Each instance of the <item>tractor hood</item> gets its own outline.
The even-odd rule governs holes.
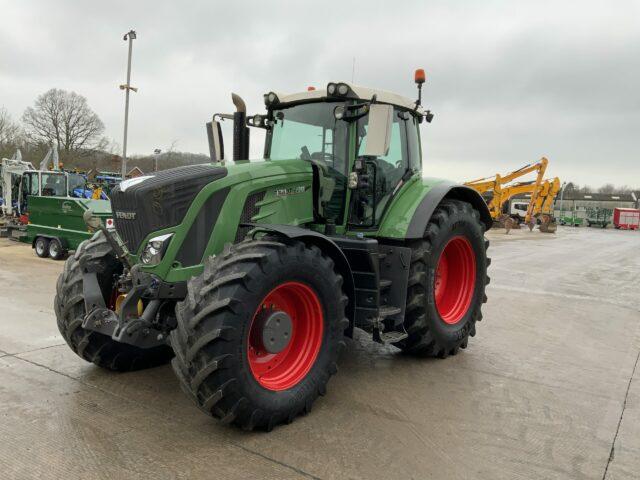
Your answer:
[[[228,187],[265,177],[306,173],[311,175],[312,170],[311,163],[301,160],[243,161],[223,166],[219,164],[207,164],[184,166],[158,172],[153,174],[126,180],[114,188],[111,194],[111,202],[116,229],[129,250],[135,252],[144,238],[151,232],[175,226],[181,223],[197,195],[205,188],[215,182]]]
[[[139,177],[124,181],[114,188],[111,194],[111,202],[116,229],[129,250],[135,251],[141,242],[149,232],[173,226],[180,223],[196,195],[208,184],[227,175],[227,168],[210,165],[197,165],[180,167],[159,172],[152,175]]]

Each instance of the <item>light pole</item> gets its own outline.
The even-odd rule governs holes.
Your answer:
[[[118,87],[122,90],[125,90],[125,107],[124,130],[122,166],[122,171],[121,173],[123,181],[126,177],[127,147],[128,117],[129,103],[129,97],[130,89],[137,93],[137,88],[130,86],[131,69],[132,49],[133,40],[137,38],[135,30],[131,30],[124,35],[123,40],[129,42],[128,52],[127,75],[127,83]]]
[[[154,171],[157,172],[158,170],[158,162],[159,156],[161,152],[161,149],[156,148],[154,151]]]
[[[566,184],[566,182],[563,182],[561,187],[560,198],[560,216],[562,220],[563,212],[563,196]]]

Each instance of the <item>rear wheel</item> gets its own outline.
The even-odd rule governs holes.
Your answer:
[[[490,260],[485,256],[489,242],[484,239],[484,226],[480,219],[479,212],[466,202],[455,200],[445,200],[438,206],[426,228],[424,239],[413,244],[405,322],[405,328],[410,336],[396,345],[408,353],[429,356],[445,357],[456,354],[460,348],[466,348],[469,336],[475,336],[476,322],[482,320],[481,305],[486,302],[485,287],[490,281],[486,273]]]
[[[60,241],[54,238],[49,243],[48,249],[49,257],[55,260],[60,260],[64,258],[66,253]]]
[[[36,253],[39,258],[44,258],[48,257],[49,253],[49,239],[42,237],[38,237],[35,242],[34,248]]]
[[[344,346],[344,331],[350,322],[344,317],[347,299],[342,290],[342,277],[334,271],[333,261],[316,247],[286,240],[246,240],[226,248],[221,254],[206,261],[204,273],[189,282],[187,298],[176,308],[178,327],[171,333],[170,340],[176,356],[172,363],[183,389],[203,411],[227,423],[232,422],[246,429],[261,428],[269,430],[278,424],[292,421],[298,414],[308,412],[317,397],[325,393],[328,380],[337,370],[337,355]]]

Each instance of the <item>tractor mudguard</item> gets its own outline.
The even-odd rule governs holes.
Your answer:
[[[291,239],[301,240],[305,243],[312,244],[318,246],[320,250],[327,253],[333,261],[338,272],[342,277],[344,281],[343,287],[349,299],[348,305],[346,311],[350,324],[347,335],[352,336],[355,318],[355,285],[350,265],[346,256],[339,246],[330,237],[318,232],[296,226],[276,224],[247,224],[242,225],[255,227],[255,231],[274,232]]]
[[[442,200],[447,199],[454,199],[464,201],[470,203],[480,214],[480,218],[488,231],[491,227],[493,222],[488,208],[486,203],[480,194],[472,188],[452,182],[444,181],[433,186],[424,196],[415,210],[407,229],[405,238],[410,239],[418,239],[423,238],[426,227],[433,213]]]

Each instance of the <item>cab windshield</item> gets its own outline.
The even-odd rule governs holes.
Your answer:
[[[323,175],[323,192],[320,205],[325,217],[341,224],[344,213],[344,198],[346,193],[348,161],[348,123],[342,120],[335,120],[334,111],[339,102],[317,102],[297,105],[286,108],[276,109],[272,112],[273,124],[269,131],[265,158],[272,160],[300,159],[309,161],[319,166]]]
[[[42,191],[42,196],[61,197],[65,197],[68,195],[67,188],[67,177],[62,173],[48,172],[41,174]]]
[[[295,159],[310,160],[319,160],[329,163],[337,171],[346,172],[346,147],[347,123],[343,121],[334,119],[334,110],[338,103],[332,103],[318,102],[299,105],[273,111],[273,118],[274,122],[270,134],[270,143],[266,158],[273,160]]]

